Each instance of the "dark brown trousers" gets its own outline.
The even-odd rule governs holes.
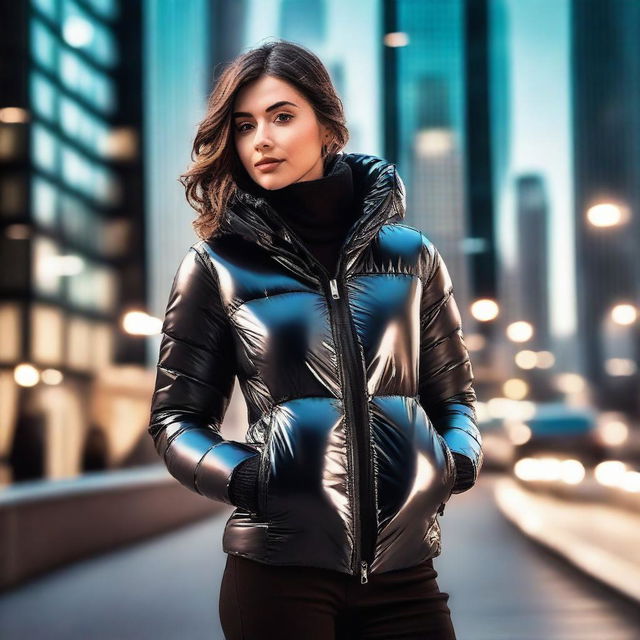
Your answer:
[[[440,591],[436,579],[437,573],[431,560],[407,569],[378,574],[370,574],[368,583],[361,585],[359,576],[353,576],[326,569],[296,566],[274,566],[228,554],[220,591],[219,609],[221,624],[227,640],[357,640],[402,640],[456,640],[447,602],[450,594]]]

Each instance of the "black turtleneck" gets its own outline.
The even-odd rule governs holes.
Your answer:
[[[238,182],[240,187],[254,195],[265,199],[283,219],[307,248],[329,272],[333,276],[336,270],[340,250],[348,232],[355,220],[357,211],[353,177],[351,167],[337,156],[328,156],[325,162],[323,177],[313,180],[292,183],[282,188],[273,190],[265,189],[252,180],[245,179]]]

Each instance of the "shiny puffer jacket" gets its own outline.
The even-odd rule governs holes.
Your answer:
[[[258,477],[258,510],[253,514],[237,506],[225,524],[222,550],[269,564],[315,566],[361,576],[406,568],[441,554],[439,517],[452,494],[457,476],[452,451],[465,455],[473,462],[474,484],[483,461],[482,443],[476,420],[472,369],[447,268],[435,247],[421,231],[405,223],[405,189],[394,165],[373,155],[341,154],[338,161],[350,163],[361,212],[345,239],[336,274],[328,273],[268,202],[239,189],[215,234],[190,246],[177,271],[166,308],[149,429],[157,450],[171,474],[185,486],[211,499],[232,504],[228,487],[234,468],[251,456],[261,456]],[[224,439],[219,431],[237,375],[246,402],[249,422],[244,442]]]

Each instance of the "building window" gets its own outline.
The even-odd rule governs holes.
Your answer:
[[[34,304],[31,310],[32,329],[31,344],[31,357],[34,362],[57,366],[61,364],[63,356],[63,337],[64,317],[62,311],[58,308],[47,305]]]
[[[16,303],[3,303],[0,307],[0,361],[7,363],[15,363],[20,357],[20,348],[22,336],[20,317],[20,306]]]

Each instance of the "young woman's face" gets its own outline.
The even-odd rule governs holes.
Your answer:
[[[329,142],[329,129],[320,124],[310,103],[290,84],[278,78],[265,75],[245,85],[238,93],[233,106],[232,123],[237,154],[250,177],[262,187],[269,190],[280,189],[292,183],[317,179],[323,176],[323,159],[321,153],[322,145]],[[266,158],[275,158],[278,162],[255,166]]]

